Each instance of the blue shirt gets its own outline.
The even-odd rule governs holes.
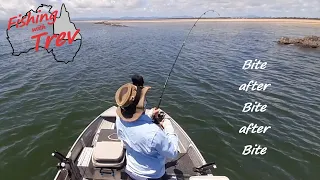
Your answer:
[[[166,158],[172,159],[176,157],[178,153],[177,146],[178,148],[178,138],[176,134],[170,133],[165,133],[158,125],[154,124],[149,116],[142,114],[139,119],[133,122],[128,122],[121,120],[118,116],[116,119],[116,125],[118,137],[121,140],[123,140],[126,146],[126,155],[127,161],[126,170],[130,176],[135,176],[131,178],[141,179],[146,178],[159,178],[163,176],[165,172],[165,162]]]

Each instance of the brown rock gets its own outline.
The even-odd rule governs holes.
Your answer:
[[[291,44],[298,45],[304,47],[312,48],[316,48],[320,47],[320,37],[316,36],[307,36],[303,38],[295,38],[281,37],[279,41],[277,42],[280,44],[284,44],[286,45]]]
[[[290,39],[287,37],[281,37],[279,41],[277,41],[281,44],[291,44]]]

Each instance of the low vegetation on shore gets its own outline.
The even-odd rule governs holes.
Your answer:
[[[281,44],[287,45],[292,44],[304,47],[313,48],[319,48],[320,46],[320,37],[316,36],[307,36],[303,38],[297,38],[281,37],[278,43]]]

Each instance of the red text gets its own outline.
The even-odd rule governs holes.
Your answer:
[[[47,24],[50,25],[54,24],[55,21],[58,13],[57,9],[56,11],[51,12],[49,17],[48,14],[38,14],[35,16],[31,15],[31,12],[29,11],[26,16],[22,16],[20,13],[18,16],[11,17],[8,22],[8,29],[9,31],[11,27],[15,25],[17,29],[18,28],[21,28],[25,26],[28,26],[32,21],[32,24],[36,24],[40,22],[40,24],[43,20],[48,21]],[[42,11],[40,10],[36,11],[39,13]],[[17,21],[14,20],[17,19]],[[51,19],[51,23],[50,21]]]
[[[45,43],[45,47],[47,50],[50,46],[51,41],[56,38],[56,43],[54,44],[58,47],[59,47],[66,43],[66,41],[68,41],[69,44],[72,44],[75,39],[77,35],[80,31],[80,29],[77,29],[73,35],[71,37],[71,33],[70,31],[66,32],[62,32],[58,35],[54,34],[53,36],[48,35],[48,32],[45,32],[32,36],[31,39],[36,39],[36,41],[35,50],[38,51],[41,37],[47,35]],[[67,35],[68,40],[66,40],[65,41]]]

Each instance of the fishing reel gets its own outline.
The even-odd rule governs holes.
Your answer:
[[[160,124],[161,120],[162,122],[165,116],[165,113],[162,111],[161,110],[158,114],[153,117],[154,123],[156,124]]]

